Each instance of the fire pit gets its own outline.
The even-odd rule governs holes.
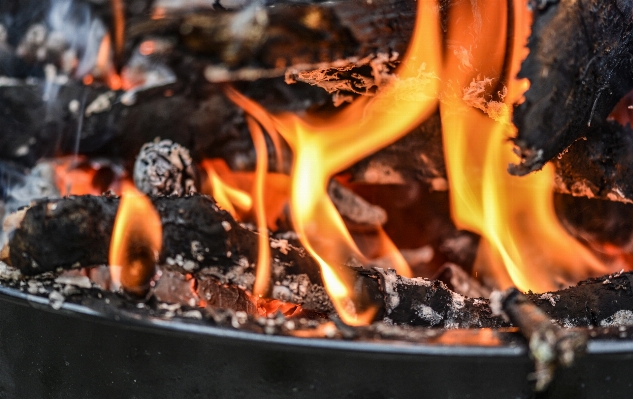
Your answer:
[[[474,330],[446,330],[417,343],[353,342],[262,335],[178,320],[167,321],[139,312],[113,312],[97,301],[83,305],[67,303],[54,312],[46,300],[3,288],[0,309],[3,318],[13,321],[2,325],[3,349],[0,359],[4,369],[2,380],[3,394],[9,397],[20,397],[26,385],[33,395],[45,397],[105,397],[133,395],[140,397],[190,397],[211,395],[215,397],[332,397],[369,398],[410,397],[422,392],[431,397],[535,397],[526,377],[533,367],[520,334],[508,331]],[[628,370],[632,361],[631,329],[616,329],[598,330],[599,336],[590,341],[587,355],[571,368],[564,370],[554,382],[548,393],[536,397],[626,397],[631,388]]]
[[[0,312],[3,316],[0,393],[19,398],[27,385],[30,396],[73,397],[296,397],[397,398],[425,394],[435,397],[623,397],[632,389],[625,372],[633,359],[633,274],[630,270],[633,232],[633,190],[628,169],[633,148],[629,133],[633,72],[629,66],[633,5],[585,1],[430,1],[244,2],[157,0],[52,0],[45,2],[9,2],[0,8],[0,141],[0,215],[3,219],[0,259]]]

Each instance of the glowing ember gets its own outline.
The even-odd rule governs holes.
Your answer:
[[[160,218],[148,197],[139,192],[130,184],[126,184],[123,189],[123,193],[115,221],[109,254],[110,272],[114,288],[122,287],[126,292],[140,296],[144,296],[154,275],[156,260],[162,244],[162,227]]]

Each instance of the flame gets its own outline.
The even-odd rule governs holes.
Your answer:
[[[266,174],[268,170],[268,156],[265,138],[260,126],[251,118],[247,116],[247,121],[256,152],[257,163],[253,188],[254,210],[259,234],[258,239],[258,256],[256,272],[256,278],[253,290],[253,294],[257,296],[264,296],[267,292],[269,287],[270,269],[270,248],[265,209],[264,197],[265,181]]]
[[[115,220],[109,254],[110,271],[113,284],[115,288],[122,287],[126,292],[141,296],[145,295],[149,288],[149,284],[155,273],[155,264],[162,245],[162,227],[160,218],[149,198],[135,189],[133,185],[128,183],[124,185],[119,207]]]
[[[122,0],[111,0],[111,4],[113,16],[114,44],[115,56],[120,57],[123,51],[125,35],[125,14],[124,5]]]
[[[250,194],[253,190],[255,178],[255,172],[238,172],[230,170],[223,159],[205,159],[200,165],[207,171],[209,187],[203,187],[203,192],[214,197],[220,206],[231,214],[237,220],[249,221],[253,207],[253,199]],[[276,229],[276,222],[281,216],[289,196],[290,186],[290,177],[280,173],[266,173],[265,178],[265,188],[264,202],[265,214],[268,228],[272,230]]]
[[[415,31],[397,77],[372,99],[360,98],[332,118],[307,117],[302,119],[292,114],[284,114],[271,117],[257,104],[232,89],[227,89],[227,96],[256,118],[269,131],[266,121],[262,121],[257,115],[272,119],[274,130],[278,131],[294,152],[290,200],[293,225],[302,243],[320,266],[325,287],[339,315],[344,322],[351,325],[361,325],[370,323],[376,311],[355,301],[353,276],[343,266],[350,258],[365,261],[346,228],[343,220],[327,195],[327,184],[333,176],[375,151],[397,140],[427,117],[436,107],[437,91],[439,87],[440,55],[440,45],[438,8],[435,2],[419,1]]]
[[[226,163],[222,160],[215,160],[207,159],[202,162],[201,166],[206,170],[211,188],[211,194],[214,198],[220,207],[227,211],[237,220],[241,220],[236,208],[246,211],[252,209],[252,199],[247,192],[237,188],[235,183],[231,184],[225,180],[230,179],[231,173]],[[225,179],[220,176],[224,173]]]
[[[485,23],[479,26],[480,34],[471,36],[476,21],[469,8],[461,6],[454,10],[459,17],[452,20],[448,41],[470,47],[475,65],[467,69],[458,57],[448,57],[445,73],[445,100],[441,105],[445,155],[450,188],[452,213],[458,227],[474,231],[482,235],[478,262],[478,266],[490,271],[501,289],[514,284],[520,289],[542,292],[558,289],[562,285],[605,270],[599,261],[583,246],[569,235],[560,224],[555,214],[552,195],[554,172],[552,165],[547,165],[540,172],[524,177],[511,176],[506,171],[507,164],[514,162],[510,140],[516,134],[510,121],[509,104],[490,101],[484,109],[488,116],[476,110],[465,89],[461,94],[459,89],[468,87],[471,79],[481,80],[478,76],[494,76],[494,70],[500,70],[501,60],[495,51],[498,46],[492,38],[505,39],[504,24]],[[528,11],[522,1],[515,1],[515,35],[512,47],[517,55],[526,41],[529,23]],[[505,101],[518,100],[527,87],[525,82],[510,80]],[[480,15],[488,16],[504,12],[495,1],[481,3]],[[521,58],[517,56],[511,70],[516,72]],[[471,30],[462,28],[470,25]]]

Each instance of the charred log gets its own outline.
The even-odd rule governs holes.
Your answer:
[[[158,137],[171,140],[190,149],[195,162],[205,157],[224,157],[230,165],[248,168],[254,161],[252,143],[243,118],[243,111],[226,99],[219,86],[204,82],[191,88],[176,84],[153,88],[134,93],[115,92],[104,88],[90,87],[72,83],[60,85],[53,82],[42,81],[32,85],[19,82],[0,86],[0,140],[3,144],[0,149],[0,158],[14,161],[26,166],[32,166],[39,158],[77,153],[85,155],[124,159],[130,170],[135,158],[142,146]],[[240,89],[259,101],[266,102],[271,111],[302,110],[329,102],[327,94],[318,88],[312,88],[303,84],[288,87],[281,78],[240,85]],[[272,166],[275,166],[274,152],[270,150]],[[261,89],[262,84],[268,86],[267,92]]]
[[[53,200],[43,200],[13,216],[11,220],[17,225],[2,256],[27,276],[59,269],[106,264],[111,232],[119,201],[115,198],[84,196]],[[169,269],[196,275],[250,290],[254,281],[253,265],[257,256],[257,234],[234,221],[226,211],[221,211],[209,197],[196,195],[182,198],[164,197],[152,199],[163,223],[163,245],[159,261]],[[366,305],[378,309],[376,317],[397,324],[444,328],[495,327],[508,325],[501,318],[493,315],[488,300],[467,298],[452,291],[440,281],[398,276],[393,270],[371,269],[353,269],[356,276],[356,289]],[[585,281],[566,290],[538,295],[532,293],[527,297],[545,312],[549,318],[565,326],[607,326],[633,319],[633,278],[630,273],[621,273]],[[299,247],[285,240],[271,240],[273,267],[271,293],[273,298],[300,304],[308,309],[327,313],[332,309],[322,284],[318,265]]]
[[[525,95],[525,101],[515,109],[514,122],[518,128],[518,136],[514,139],[521,160],[519,164],[510,166],[510,173],[522,175],[541,168],[545,163],[560,154],[580,138],[593,136],[595,132],[608,131],[607,117],[617,103],[633,86],[630,49],[633,44],[633,5],[627,2],[606,2],[594,0],[563,1],[534,2],[538,6],[534,11],[534,21],[528,45],[530,52],[518,76],[530,79],[530,88]]]

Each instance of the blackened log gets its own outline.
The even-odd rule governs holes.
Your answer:
[[[530,52],[518,76],[530,79],[530,88],[525,95],[525,101],[514,110],[514,122],[518,129],[518,135],[514,140],[521,158],[520,164],[510,166],[510,173],[517,175],[523,175],[540,168],[548,161],[560,154],[577,140],[591,135],[592,131],[604,129],[607,117],[617,103],[633,86],[633,72],[630,49],[633,45],[633,4],[625,1],[615,2],[593,0],[539,2],[541,6],[534,10],[534,21],[528,45]]]
[[[623,272],[596,278],[589,279],[579,283],[575,286],[560,291],[542,294],[527,294],[528,298],[537,305],[553,319],[559,321],[564,327],[604,327],[621,325],[622,320],[633,320],[633,272]]]
[[[0,140],[0,158],[14,161],[30,168],[41,158],[76,153],[84,155],[123,159],[130,170],[136,156],[142,146],[158,137],[171,140],[190,149],[193,159],[198,162],[205,157],[224,157],[230,165],[240,165],[242,169],[254,166],[254,150],[243,116],[243,112],[227,99],[218,85],[202,82],[188,88],[178,83],[137,92],[135,103],[125,105],[125,93],[110,91],[106,88],[90,87],[71,82],[63,85],[38,80],[33,85],[17,81],[7,85],[0,85]],[[289,86],[281,78],[241,84],[240,90],[257,100],[266,103],[271,111],[298,111],[330,102],[326,92],[303,84]],[[274,150],[271,148],[271,167],[276,167]],[[103,108],[95,107],[98,103],[104,104]]]
[[[633,131],[630,125],[623,126],[614,121],[609,121],[600,127],[589,132],[584,140],[579,140],[571,145],[566,152],[554,160],[557,170],[556,187],[557,191],[577,196],[582,196],[631,203],[633,202],[633,178],[630,172],[633,168]]]
[[[56,270],[86,267],[108,263],[108,251],[115,218],[119,203],[119,198],[104,196],[78,196],[55,200],[41,200],[22,212],[18,228],[11,232],[9,242],[11,265],[19,269],[24,275],[33,275]],[[163,229],[163,246],[158,260],[189,273],[209,265],[227,270],[245,258],[251,265],[257,257],[257,234],[237,223],[227,212],[220,210],[211,198],[199,195],[186,197],[156,197],[151,199],[161,218]],[[302,270],[315,280],[319,280],[318,267],[301,251],[294,251],[291,244],[273,245],[273,256],[284,262],[292,263],[294,270]]]

